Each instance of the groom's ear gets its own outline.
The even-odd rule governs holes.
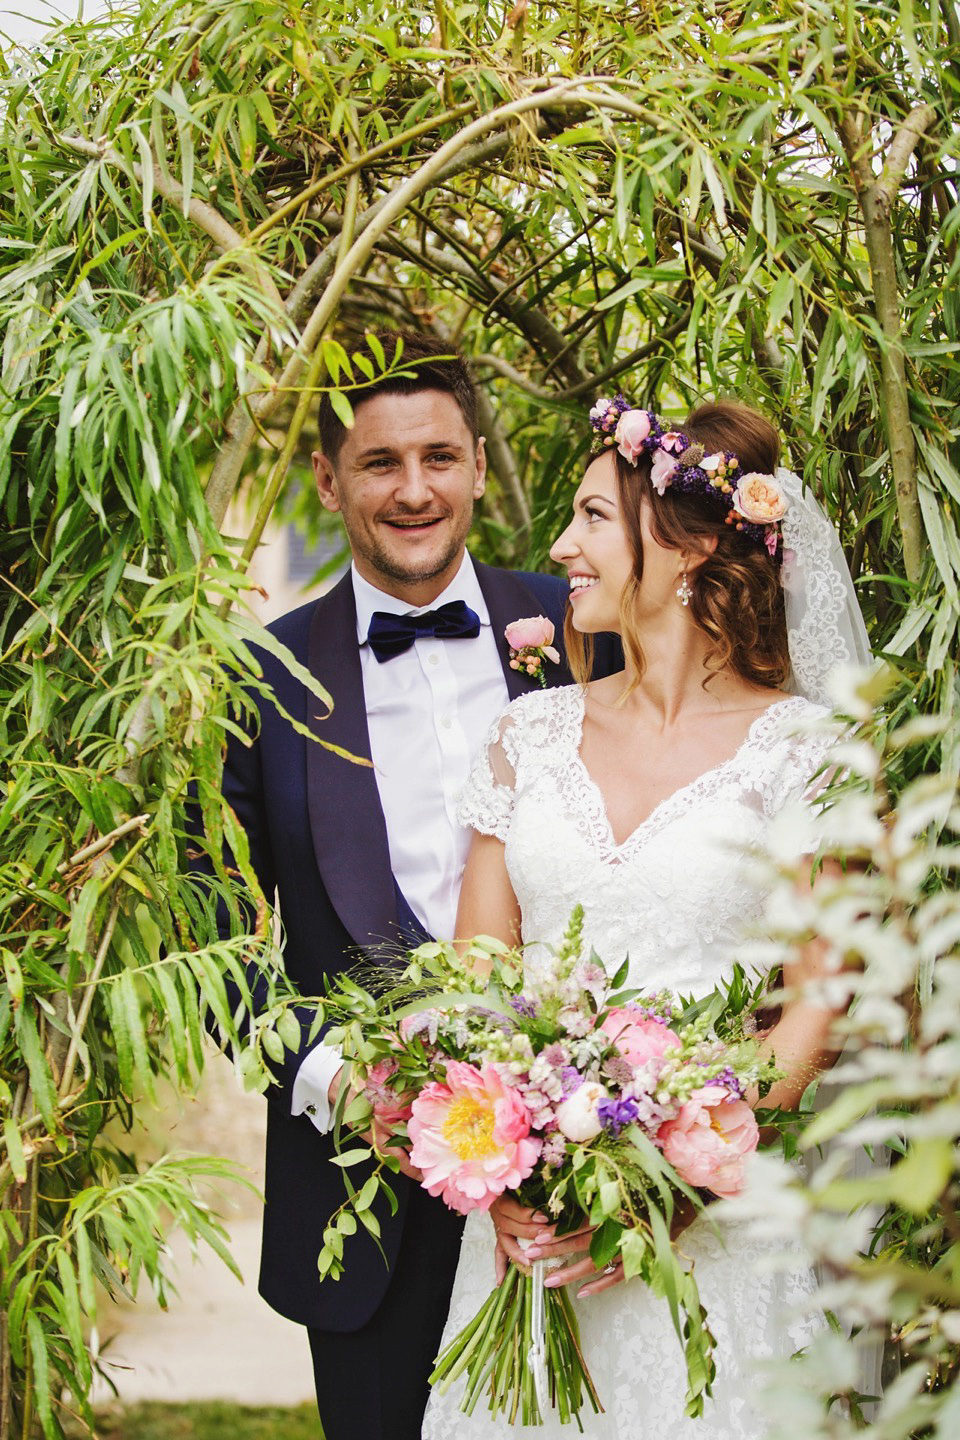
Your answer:
[[[321,452],[315,451],[311,455],[317,491],[322,505],[331,512],[339,512],[341,508],[337,487],[335,472],[329,459]]]

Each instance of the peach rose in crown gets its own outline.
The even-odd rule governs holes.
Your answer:
[[[558,664],[560,658],[559,654],[552,644],[555,633],[555,627],[549,619],[541,615],[517,620],[507,625],[504,634],[510,648],[516,651],[527,649],[540,649],[551,660]]]
[[[744,1100],[731,1099],[724,1086],[707,1085],[693,1092],[676,1117],[660,1126],[657,1142],[666,1158],[684,1181],[693,1186],[707,1188],[720,1197],[734,1196],[744,1187],[746,1157],[757,1148],[759,1132],[753,1110]]]
[[[643,443],[650,434],[650,418],[644,410],[628,410],[621,415],[614,433],[615,441],[621,454],[630,464],[635,464],[643,449]]]
[[[474,1210],[486,1210],[504,1190],[514,1190],[531,1174],[540,1155],[541,1139],[530,1136],[531,1114],[516,1091],[506,1086],[495,1068],[488,1064],[479,1069],[469,1063],[452,1061],[446,1066],[446,1083],[431,1082],[414,1099],[408,1131],[412,1144],[409,1158],[423,1173],[423,1185],[432,1196],[440,1196],[449,1207],[465,1215]]]
[[[751,523],[759,525],[770,525],[782,519],[787,509],[787,500],[783,489],[773,476],[752,472],[740,477],[733,492],[732,501],[734,510],[744,519]]]
[[[680,1045],[679,1037],[668,1026],[638,1012],[622,1007],[617,1007],[609,1011],[599,1027],[610,1037],[620,1054],[632,1065],[641,1066],[665,1053],[669,1049]]]

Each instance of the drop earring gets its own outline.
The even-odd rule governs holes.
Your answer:
[[[680,602],[684,607],[688,606],[692,597],[694,592],[688,580],[686,570],[683,570],[681,578],[681,583],[675,593]]]

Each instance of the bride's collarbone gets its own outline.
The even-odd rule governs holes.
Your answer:
[[[651,815],[674,795],[723,770],[743,752],[755,723],[771,705],[790,698],[776,692],[764,703],[692,715],[666,730],[655,728],[646,717],[604,707],[585,707],[579,759],[602,799],[610,830],[618,846],[644,825]]]

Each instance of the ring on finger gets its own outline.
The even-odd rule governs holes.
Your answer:
[[[603,1268],[601,1273],[606,1276],[614,1274],[618,1267],[617,1262],[612,1261]]]

